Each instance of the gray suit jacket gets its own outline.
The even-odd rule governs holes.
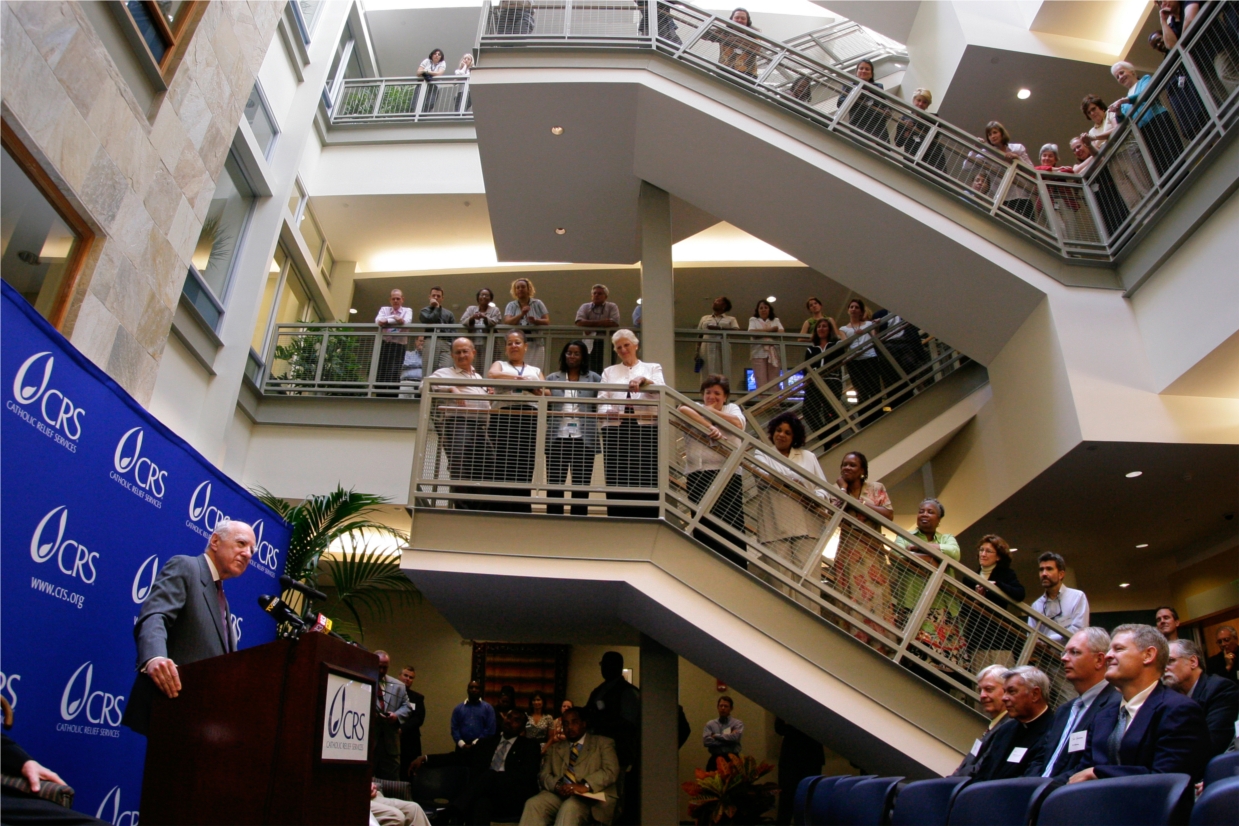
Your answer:
[[[412,713],[409,703],[406,688],[402,682],[388,675],[384,677],[379,686],[381,694],[380,703],[382,712],[394,712],[398,720],[394,723],[390,723],[383,719],[376,720],[378,730],[381,736],[379,746],[386,754],[394,757],[400,755],[400,728],[403,723]]]
[[[594,820],[603,823],[610,823],[618,798],[616,785],[621,771],[613,739],[591,733],[586,736],[573,771],[579,782],[588,783],[593,791],[605,793],[606,803],[596,803],[590,808]],[[551,746],[544,757],[539,777],[539,787],[552,792],[568,768],[572,743],[565,740]]]
[[[171,558],[163,567],[143,606],[134,630],[137,652],[136,667],[139,671],[125,709],[123,723],[140,734],[146,734],[149,726],[150,704],[158,689],[150,678],[140,671],[152,657],[168,657],[180,666],[237,650],[230,623],[225,623],[220,614],[215,584],[205,555],[195,556],[179,555]]]

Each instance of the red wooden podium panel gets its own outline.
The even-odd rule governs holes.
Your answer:
[[[237,824],[355,824],[362,826],[368,822],[371,764],[324,761],[321,757],[327,675],[330,671],[376,685],[379,665],[375,654],[320,633],[308,633],[296,641],[282,640],[180,667],[182,691],[175,700],[157,693],[152,708],[140,812],[143,823],[158,826]],[[367,730],[368,746],[373,749],[373,733]]]

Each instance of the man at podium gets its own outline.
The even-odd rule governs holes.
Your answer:
[[[245,572],[253,553],[256,540],[252,529],[247,523],[225,519],[216,524],[204,554],[200,556],[177,555],[169,559],[162,569],[142,607],[134,632],[137,649],[137,675],[122,720],[124,724],[140,734],[147,735],[154,691],[159,691],[173,699],[182,690],[178,666],[236,651],[223,582]]]

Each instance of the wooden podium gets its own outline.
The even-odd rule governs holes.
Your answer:
[[[159,826],[186,824],[364,824],[368,823],[374,696],[379,664],[375,654],[320,633],[307,633],[298,640],[282,640],[180,667],[182,690],[176,700],[157,693],[152,709],[140,810],[143,823]],[[353,703],[354,711],[345,710],[345,701]],[[330,732],[332,743],[323,742]]]

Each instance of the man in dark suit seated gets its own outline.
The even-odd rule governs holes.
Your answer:
[[[1048,677],[1034,666],[1023,665],[1007,671],[1003,674],[1004,693],[1003,700],[1009,719],[995,730],[990,743],[980,761],[975,777],[979,781],[1006,779],[1023,776],[1029,767],[1044,759],[1045,736],[1053,721],[1053,715],[1049,713],[1047,699],[1050,687]]]
[[[156,691],[175,699],[181,687],[178,666],[233,652],[236,646],[223,582],[245,573],[255,546],[255,535],[250,525],[221,518],[209,539],[205,553],[200,556],[176,555],[166,561],[142,608],[133,632],[137,646],[137,675],[122,719],[122,723],[143,736],[148,732],[151,705]]]
[[[1076,633],[1069,639],[1062,657],[1065,678],[1071,682],[1079,696],[1069,703],[1064,703],[1057,711],[1047,736],[1042,758],[1028,768],[1025,776],[1056,778],[1064,782],[1091,759],[1091,744],[1095,736],[1095,722],[1100,711],[1118,704],[1121,698],[1117,690],[1105,680],[1106,657],[1111,641],[1108,632],[1098,627],[1088,627]]]
[[[577,826],[591,822],[610,823],[614,816],[618,795],[616,784],[621,773],[613,739],[586,731],[586,725],[578,708],[569,708],[560,716],[565,738],[549,748],[538,777],[538,784],[542,790],[526,802],[519,826]]]
[[[48,782],[65,785],[64,781],[54,772],[46,768],[30,757],[16,742],[6,735],[0,734],[0,769],[5,775],[24,778],[30,786],[31,795],[4,786],[0,817],[5,825],[24,826],[28,824],[59,824],[63,826],[89,826],[93,824],[104,826],[105,822],[37,796],[43,782]]]
[[[537,781],[541,758],[541,746],[523,736],[526,720],[523,712],[513,709],[501,716],[499,733],[480,739],[473,747],[449,753],[417,757],[411,764],[410,771],[414,774],[423,767],[466,766],[470,769],[470,781],[465,791],[450,803],[449,807],[466,824],[490,824],[493,816],[507,817],[520,812],[528,799],[537,793]]]
[[[1004,691],[1002,676],[1006,671],[1006,666],[993,664],[981,670],[977,676],[977,687],[981,709],[990,719],[990,723],[980,737],[974,743],[971,749],[951,776],[958,777],[974,777],[997,729],[1006,721],[1006,710],[1002,700]]]
[[[1107,658],[1106,678],[1120,693],[1123,702],[1099,713],[1095,723],[1096,736],[1092,743],[1091,765],[1072,776],[1068,782],[1074,783],[1103,778],[1155,773],[1184,773],[1199,781],[1209,758],[1211,744],[1203,710],[1197,702],[1164,687],[1161,682],[1169,655],[1168,644],[1159,631],[1149,625],[1125,624],[1115,628]]]
[[[1216,633],[1216,640],[1220,653],[1208,658],[1206,665],[1207,670],[1210,675],[1223,677],[1234,682],[1239,682],[1239,635],[1234,627],[1227,625],[1220,627]]]
[[[1196,701],[1204,710],[1211,743],[1210,758],[1224,752],[1235,736],[1235,722],[1239,714],[1239,686],[1223,677],[1205,674],[1202,668],[1203,652],[1193,640],[1181,639],[1170,643],[1170,655],[1163,680],[1164,685]]]

